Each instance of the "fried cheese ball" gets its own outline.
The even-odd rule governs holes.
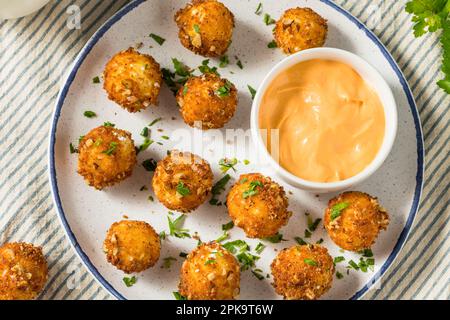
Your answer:
[[[209,164],[203,159],[198,156],[188,152],[183,152],[176,150],[172,150],[169,155],[158,163],[152,180],[152,184],[154,192],[159,201],[168,209],[187,213],[195,209],[205,202],[211,191],[213,183],[213,174]]]
[[[106,254],[108,262],[115,266],[118,269],[123,271],[127,274],[141,272],[155,265],[159,258],[160,254],[160,240],[159,236],[152,227],[148,223],[139,221],[124,220],[113,224],[108,231],[104,242],[103,249]]]
[[[89,185],[101,190],[106,187],[111,186],[127,178],[132,174],[133,168],[136,163],[136,152],[134,143],[129,132],[115,128],[111,126],[101,126],[92,130],[80,140],[79,149],[78,168],[78,172],[86,181]]]
[[[325,211],[324,222],[325,227],[331,239],[340,247],[346,250],[355,251],[359,251],[370,248],[374,243],[380,231],[386,229],[389,223],[389,216],[385,209],[380,206],[377,199],[365,193],[352,191],[353,192],[345,192],[329,201],[328,207]]]
[[[314,300],[319,298],[331,288],[334,272],[334,266],[332,257],[328,253],[327,249],[319,245],[297,245],[282,250],[273,261],[271,265],[272,274],[274,279],[273,286],[278,294],[289,300]]]
[[[0,247],[0,300],[31,300],[36,298],[41,292],[47,282],[48,274],[48,269],[46,260],[40,247],[36,247],[31,244],[23,243],[7,243]]]
[[[189,300],[231,300],[237,298],[240,292],[240,267],[238,262],[232,254],[217,243],[213,242],[208,244],[202,244],[189,254],[183,264],[181,270],[179,289],[180,294],[184,296]]]
[[[310,8],[296,8],[287,10],[277,22],[274,31],[274,37],[278,47],[282,49],[287,54],[292,54],[302,50],[323,46],[326,40],[328,29],[327,21]]]
[[[276,235],[280,228],[287,224],[292,212],[288,211],[288,201],[284,189],[279,185],[268,177],[266,177],[258,173],[247,174],[241,175],[239,180],[231,189],[227,197],[227,205],[228,211],[235,225],[243,229],[247,236],[251,238],[264,238]]]
[[[207,57],[218,57],[223,55],[227,50],[231,42],[234,25],[234,17],[232,13],[224,4],[215,0],[193,0],[192,3],[187,4],[187,6],[176,13],[175,20],[179,28],[179,38],[183,46],[195,53]]]
[[[159,65],[152,56],[141,54],[132,48],[128,48],[130,49],[117,53],[107,64],[104,71],[104,88],[108,94],[109,99],[114,101],[130,112],[134,113],[146,108],[150,105],[157,105],[162,81],[162,74]]]
[[[180,110],[185,123],[192,127],[197,127],[199,122],[203,130],[218,128],[222,128],[234,115],[238,102],[237,91],[234,85],[226,79],[222,79],[218,76],[212,73],[208,73],[199,77],[191,77],[179,91],[177,95],[177,102],[180,107]]]

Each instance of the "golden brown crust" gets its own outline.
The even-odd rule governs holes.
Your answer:
[[[81,139],[79,146],[78,173],[83,176],[87,183],[99,190],[117,183],[127,178],[132,174],[133,168],[136,163],[136,152],[133,140],[129,132],[111,127],[105,126],[101,126],[92,130]],[[114,150],[110,153],[107,152],[113,147]]]
[[[169,155],[158,163],[152,181],[153,189],[157,198],[163,205],[169,209],[187,213],[195,209],[205,202],[211,192],[213,181],[213,174],[209,164],[203,159],[189,152],[181,152],[177,150],[172,150]],[[180,194],[179,190],[180,185],[188,190],[188,194]]]
[[[324,216],[324,225],[330,237],[337,245],[346,250],[359,251],[369,248],[373,245],[380,231],[386,229],[389,223],[389,216],[385,209],[380,206],[377,199],[365,193],[359,192],[352,191],[346,192],[330,200]],[[331,217],[332,209],[335,205],[346,202],[349,206],[342,210],[340,215],[332,221]]]
[[[23,243],[8,243],[0,247],[0,300],[31,300],[37,297],[44,287],[47,281],[48,275],[48,270],[47,263],[42,251],[41,247],[36,247],[31,244]]]
[[[201,128],[204,130],[216,128],[222,128],[234,115],[238,102],[237,91],[234,85],[226,79],[222,79],[216,75],[212,74],[206,74],[198,77],[191,77],[182,88],[178,91],[177,100],[183,118],[186,124],[192,127],[197,127],[197,123],[201,122]],[[227,92],[225,95],[220,95],[217,91],[221,88],[226,88]]]
[[[160,89],[162,82],[162,74],[159,65],[151,55],[141,54],[132,48],[128,48],[130,49],[117,53],[107,64],[104,71],[104,88],[108,94],[109,99],[114,101],[130,112],[136,112],[146,108],[150,105],[157,105]]]
[[[182,265],[180,278],[179,289],[180,294],[186,297],[190,300],[231,300],[238,297],[240,289],[240,268],[239,264],[234,256],[219,244],[213,242],[208,244],[202,244],[189,254],[187,258]]]
[[[140,221],[124,220],[113,224],[108,231],[104,243],[103,249],[106,254],[108,262],[126,273],[135,273],[143,271],[155,265],[159,258],[160,254],[160,240],[158,235],[154,229],[148,223]]]
[[[235,225],[242,228],[248,237],[255,238],[263,238],[275,235],[281,227],[287,224],[292,213],[288,210],[288,201],[284,189],[279,185],[268,177],[266,177],[258,173],[241,175],[239,180],[231,189],[227,197],[227,205],[229,213]],[[245,197],[245,193],[252,188],[252,183],[261,183],[261,186],[255,186],[256,194]]]
[[[310,8],[302,8],[298,7],[287,10],[277,22],[274,31],[274,35],[277,46],[283,50],[287,54],[292,54],[302,50],[323,46],[326,40],[328,29],[327,21]]]
[[[195,53],[203,56],[212,57],[217,57],[223,55],[227,50],[231,42],[234,25],[234,17],[230,10],[223,4],[215,0],[194,0],[176,13],[174,18],[179,28],[179,38],[183,46]]]
[[[318,245],[304,245],[300,246],[295,246],[282,250],[272,262],[271,268],[274,281],[273,285],[277,293],[286,299],[295,300],[312,300],[317,299],[325,293],[331,288],[334,271],[334,266],[332,257],[328,253],[327,249]]]

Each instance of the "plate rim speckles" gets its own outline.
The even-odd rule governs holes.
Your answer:
[[[59,193],[55,162],[55,151],[56,135],[58,122],[65,99],[81,65],[97,43],[111,27],[132,11],[139,7],[146,0],[134,0],[121,9],[99,28],[87,43],[76,58],[58,95],[50,129],[48,154],[49,166],[49,176],[53,200],[59,217],[66,234],[76,252],[89,271],[100,284],[109,292],[118,299],[127,299],[116,290],[102,275],[94,265],[79,244],[75,235],[72,230],[64,212]],[[365,32],[366,36],[375,44],[386,59],[397,76],[402,86],[410,107],[415,127],[417,146],[417,164],[416,183],[413,201],[403,229],[392,251],[382,266],[364,286],[352,296],[351,299],[360,299],[386,272],[392,264],[405,243],[417,213],[423,186],[424,160],[423,133],[416,104],[410,88],[402,72],[389,52],[373,32],[354,16],[330,0],[319,0],[344,16],[361,30]]]

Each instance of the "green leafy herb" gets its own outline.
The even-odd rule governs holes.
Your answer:
[[[263,187],[263,183],[257,180],[256,180],[250,182],[250,186],[249,189],[243,192],[243,198],[245,199],[247,198],[255,195],[258,194],[258,190],[255,188],[259,187]]]
[[[148,200],[151,202],[155,201],[154,200],[153,196],[149,195],[151,196],[148,196]]]
[[[261,257],[254,255],[247,251],[245,251],[236,255],[236,257],[240,263],[241,265],[241,270],[244,271],[245,271],[255,266],[255,262]]]
[[[204,265],[215,264],[217,261],[214,259],[211,259],[207,260],[204,264]]]
[[[311,259],[307,258],[305,258],[304,261],[305,263],[311,266],[316,266],[318,265],[317,262]]]
[[[212,199],[208,202],[212,205],[217,205],[219,204],[219,200],[216,197],[220,195],[223,192],[221,191],[225,191],[225,187],[231,178],[232,177],[228,174],[226,174],[226,175],[217,182],[216,182],[212,188]]]
[[[204,60],[203,59],[202,65],[198,67],[199,71],[203,74],[205,74],[212,73],[217,75],[220,76],[220,75],[217,70],[217,67],[210,67],[209,64],[210,60],[208,59]]]
[[[106,127],[115,127],[115,124],[112,123],[108,121],[106,122],[104,122],[103,126]]]
[[[194,31],[197,33],[200,33],[200,29],[199,25],[195,24],[194,23],[193,29],[194,27]]]
[[[262,270],[260,269],[255,269],[251,271],[254,276],[259,280],[263,280],[265,278],[263,274],[262,275]]]
[[[155,34],[151,33],[149,36],[156,42],[160,45],[164,45],[163,44],[166,40],[163,38]]]
[[[268,48],[273,49],[278,47],[276,41],[274,40],[270,42],[269,42],[267,46]]]
[[[158,118],[154,120],[148,125],[150,127],[154,125],[162,120],[162,118]]]
[[[222,225],[222,230],[225,231],[231,230],[234,226],[234,222],[232,221],[231,221],[227,223]]]
[[[78,153],[78,149],[74,147],[72,143],[69,144],[69,149],[71,154]]]
[[[137,278],[134,276],[130,277],[125,277],[124,276],[123,281],[127,287],[131,287],[137,282]]]
[[[137,148],[137,153],[139,153],[148,149],[150,145],[154,143],[154,141],[148,138],[145,138],[145,139],[142,145],[139,146],[139,148]]]
[[[226,68],[224,67],[228,66],[229,62],[229,57],[226,55],[225,55],[220,58],[220,62],[219,67],[222,68]]]
[[[352,268],[356,270],[359,270],[359,267],[357,263],[352,260],[351,261],[350,259],[348,268]]]
[[[333,262],[335,265],[341,262],[345,261],[345,257],[341,256],[338,256],[334,258]]]
[[[188,254],[184,252],[180,252],[179,255],[180,257],[185,258],[189,255]]]
[[[188,195],[192,193],[191,192],[187,186],[185,186],[184,182],[180,181],[177,186],[176,188],[176,192],[183,197]]]
[[[228,239],[229,235],[228,232],[224,231],[224,232],[220,237],[216,239],[216,242],[220,243],[227,239]]]
[[[167,136],[164,135],[160,137],[165,140],[169,140],[170,138]]]
[[[105,151],[102,152],[106,154],[109,156],[110,156],[116,152],[116,147],[117,149],[118,143],[116,142],[111,142],[110,145],[110,147]]]
[[[316,240],[316,244],[320,244],[319,245],[323,243],[324,242],[323,238],[320,238],[317,242]]]
[[[85,117],[90,118],[96,117],[97,115],[95,112],[91,111],[85,111],[84,114]]]
[[[362,255],[364,256],[362,257],[373,257],[373,253],[371,249],[369,248],[367,249],[365,249],[360,252],[358,252]]]
[[[236,65],[242,70],[244,68],[243,64],[241,60],[237,60]]]
[[[248,251],[250,247],[249,246],[245,241],[241,240],[235,240],[233,241],[228,242],[224,244],[223,243],[223,247],[230,252],[234,254],[238,252],[238,251],[241,252]]]
[[[341,272],[337,271],[336,272],[336,278],[338,279],[342,279],[344,276]]]
[[[227,173],[231,168],[235,173],[236,171],[235,166],[237,165],[238,161],[236,158],[230,159],[224,158],[219,161],[220,170],[221,168],[222,173]]]
[[[190,71],[188,67],[180,61],[175,58],[173,58],[172,61],[175,69],[175,73],[180,76],[182,77],[186,77],[191,75]]]
[[[296,237],[294,238],[296,242],[300,245],[305,245],[309,244],[307,242],[303,240],[304,239],[300,237]]]
[[[263,18],[264,23],[268,26],[274,24],[275,24],[276,21],[272,18],[271,17],[268,13],[265,13],[264,16],[264,20]]]
[[[314,232],[317,228],[321,221],[321,219],[319,218],[313,221],[311,217],[308,215],[307,221],[308,225],[308,229],[312,232]]]
[[[141,132],[140,135],[144,137],[148,137],[149,135],[149,131],[148,127],[144,127]]]
[[[217,89],[215,94],[222,98],[229,96],[231,92],[233,84],[227,80],[225,80],[225,84]]]
[[[249,165],[250,163],[250,161],[249,160],[245,160],[243,161],[244,165]]]
[[[282,241],[288,241],[284,239],[283,240],[283,235],[279,233],[276,234],[276,235],[269,237],[264,238],[264,240],[268,241],[272,243],[280,243]]]
[[[185,96],[188,92],[188,87],[186,84],[183,89],[183,96]]]
[[[183,296],[177,291],[178,292],[173,292],[173,294],[176,300],[187,300],[187,298]]]
[[[347,208],[349,205],[349,203],[345,202],[335,204],[331,209],[331,212],[330,217],[332,221],[339,217],[341,215],[343,210]]]
[[[147,186],[145,185],[143,185],[140,189],[140,191],[148,190]]]
[[[163,259],[163,263],[162,267],[166,269],[169,269],[171,267],[172,263],[172,262],[177,261],[177,259],[173,257],[167,257]]]
[[[148,171],[150,172],[154,172],[157,166],[157,164],[156,160],[152,159],[148,159],[142,162],[142,166]]]
[[[100,78],[97,76],[93,78],[93,83],[95,84],[99,84],[100,82]]]
[[[171,236],[174,236],[178,238],[191,238],[190,234],[188,233],[189,231],[188,229],[184,229],[179,226],[183,223],[183,222],[186,216],[184,214],[180,216],[177,219],[173,220],[168,216],[169,231]]]
[[[159,238],[162,240],[165,240],[166,238],[166,232],[165,231],[161,231],[159,234]]]
[[[443,50],[443,63],[442,70],[445,76],[444,79],[437,82],[438,86],[444,90],[448,94],[450,94],[450,23],[449,19],[450,5],[450,0],[412,0],[407,3],[405,9],[407,12],[413,14],[412,20],[414,24],[414,33],[415,37],[420,37],[429,32],[435,32],[442,29],[442,33],[440,36],[440,40]]]
[[[259,3],[257,8],[255,12],[256,15],[261,15],[261,14],[263,10],[263,4],[261,3]]]
[[[263,243],[259,242],[256,247],[255,250],[256,253],[261,254],[263,250],[264,250],[266,246]]]
[[[255,89],[249,85],[248,84],[248,88],[252,98],[253,100],[255,97],[257,92],[256,89]]]

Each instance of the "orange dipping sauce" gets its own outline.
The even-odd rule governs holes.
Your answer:
[[[336,61],[317,59],[299,63],[281,72],[270,84],[261,102],[259,114],[260,129],[267,129],[267,147],[272,156],[276,155],[281,166],[296,176],[305,180],[316,182],[332,182],[344,180],[356,175],[367,167],[375,158],[383,142],[385,130],[385,116],[383,106],[378,95],[350,65]],[[272,129],[278,129],[278,140],[273,142]]]

